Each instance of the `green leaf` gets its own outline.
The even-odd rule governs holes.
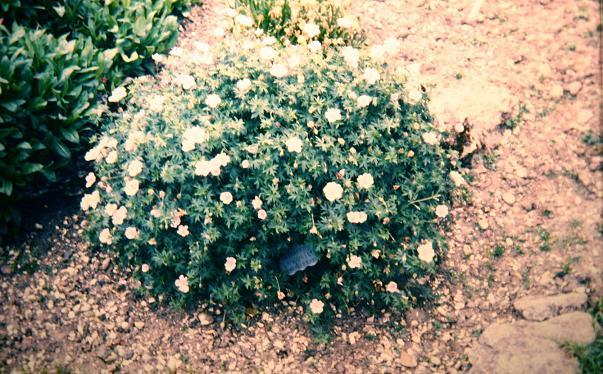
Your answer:
[[[146,35],[147,31],[147,23],[145,18],[143,17],[138,17],[134,23],[133,25],[133,29],[134,33],[138,36],[143,37]]]
[[[0,144],[0,152],[2,152],[6,149],[4,145],[1,143]]]
[[[13,188],[13,186],[12,182],[8,181],[2,181],[2,183],[0,183],[0,193],[4,194],[8,196],[11,196]]]
[[[56,173],[52,170],[46,169],[42,169],[41,172],[42,176],[43,174],[45,178],[51,182],[55,182],[57,178],[56,177]]]
[[[39,171],[43,169],[44,168],[42,164],[36,163],[25,163],[21,169],[22,174],[25,175],[34,173]]]
[[[80,139],[78,134],[76,130],[72,129],[69,129],[63,128],[60,130],[64,139],[70,142],[75,144],[79,144]]]
[[[53,149],[62,157],[67,159],[71,157],[71,153],[66,145],[64,144],[60,141],[55,139],[53,143]]]
[[[15,147],[18,149],[28,150],[32,150],[32,147],[30,143],[25,141],[20,143]]]
[[[135,50],[129,57],[126,55],[122,53],[121,56],[124,61],[124,62],[129,63],[137,60],[139,57],[138,53]]]
[[[64,16],[65,12],[65,8],[62,6],[55,6],[53,8],[58,15],[62,18]]]
[[[25,100],[21,99],[16,99],[18,100],[14,100],[6,102],[1,103],[0,105],[6,109],[10,112],[16,112],[20,105],[21,106],[24,102],[25,104]]]

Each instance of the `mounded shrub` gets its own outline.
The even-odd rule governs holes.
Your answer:
[[[291,1],[287,0],[236,0],[237,10],[232,12],[236,25],[246,27],[253,26],[264,31],[267,35],[275,37],[281,44],[308,44],[313,41],[319,41],[323,46],[340,45],[352,45],[356,47],[360,46],[365,39],[364,35],[359,29],[357,20],[346,14],[346,10],[349,6],[349,1],[314,0]]]
[[[196,62],[181,73],[164,72],[162,80],[141,79],[129,87],[127,108],[106,125],[103,135],[85,157],[95,163],[95,172],[87,177],[88,192],[82,200],[82,208],[87,211],[89,240],[104,249],[118,251],[149,293],[174,296],[177,300],[208,300],[225,308],[227,318],[241,322],[246,305],[269,305],[280,300],[299,301],[307,310],[311,322],[327,321],[335,312],[362,305],[375,312],[389,306],[396,310],[431,298],[430,280],[445,249],[438,224],[448,215],[447,203],[453,186],[450,175],[456,155],[439,145],[442,135],[432,126],[424,92],[417,87],[406,87],[406,77],[352,48],[311,52],[305,46],[275,50],[264,42],[250,41],[221,47],[221,53],[211,56],[203,44],[186,60]],[[396,47],[382,48],[385,56]]]

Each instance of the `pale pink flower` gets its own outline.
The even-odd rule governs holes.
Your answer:
[[[309,303],[310,311],[314,314],[320,314],[323,312],[324,308],[324,304],[322,301],[315,299],[314,299]]]
[[[337,25],[342,28],[347,29],[352,27],[353,23],[353,19],[351,17],[345,16],[347,17],[342,17],[337,19]]]
[[[108,216],[112,216],[114,213],[118,208],[117,204],[111,203],[110,203],[106,205],[104,211]]]
[[[369,68],[365,69],[363,74],[363,78],[367,83],[371,85],[375,83],[380,79],[380,75],[379,73],[376,69],[372,68]]]
[[[215,108],[220,104],[222,100],[221,99],[218,95],[214,94],[209,94],[205,100],[205,104],[209,107],[211,108]]]
[[[259,196],[255,196],[253,200],[252,201],[252,205],[255,210],[257,210],[261,209],[263,202],[260,198]]]
[[[233,195],[229,192],[222,192],[220,195],[220,201],[225,204],[228,205],[233,201]]]
[[[129,196],[133,196],[138,192],[139,188],[139,181],[136,179],[129,179],[125,181],[124,192]]]
[[[85,179],[86,181],[86,188],[88,188],[92,186],[96,181],[96,177],[94,173],[90,172],[86,177]]]
[[[437,217],[441,218],[445,218],[448,215],[449,211],[448,207],[445,205],[438,205],[436,208],[435,212]]]
[[[189,288],[188,279],[186,276],[182,275],[180,275],[178,279],[175,282],[175,284],[178,290],[183,293],[187,293],[189,292]]]
[[[150,269],[150,266],[147,264],[142,264],[141,269],[143,273],[147,273]]]
[[[288,150],[290,152],[300,153],[302,150],[303,141],[298,137],[291,137],[285,143]]]
[[[130,240],[133,240],[138,238],[139,236],[139,231],[137,228],[133,227],[127,227],[125,231],[125,237]]]
[[[112,236],[108,228],[104,228],[99,234],[99,241],[103,244],[111,245],[112,243]]]
[[[250,163],[249,160],[243,160],[241,163],[241,167],[244,169],[246,169],[250,167]]]
[[[320,30],[319,26],[314,23],[306,23],[303,28],[304,33],[311,39],[320,34]]]
[[[257,215],[260,220],[265,220],[267,217],[267,213],[264,209],[260,209],[259,211],[258,209]]]
[[[189,235],[190,234],[189,230],[188,225],[179,225],[177,231],[178,235],[185,237]]]
[[[393,281],[390,281],[386,286],[386,291],[392,293],[398,293],[399,291],[397,283]]]
[[[137,159],[132,161],[131,161],[129,165],[128,166],[128,172],[129,176],[133,177],[136,176],[142,172],[144,164],[139,160]]]
[[[96,209],[97,206],[100,201],[100,195],[99,191],[95,191],[90,194],[85,194],[82,199],[80,203],[80,206],[83,211],[87,211],[89,209]]]
[[[369,189],[373,186],[374,182],[374,179],[370,173],[365,173],[358,176],[357,180],[357,184],[359,188],[364,189]]]
[[[361,211],[351,211],[346,214],[347,220],[351,223],[356,224],[360,224],[366,222],[367,218],[368,218],[366,213]]]
[[[360,268],[362,265],[362,261],[360,257],[355,255],[351,255],[349,256],[348,256],[346,261],[350,269]]]
[[[270,74],[277,78],[282,78],[286,76],[287,76],[288,72],[287,68],[285,65],[279,64],[275,64],[271,67]]]
[[[437,145],[439,142],[437,135],[433,132],[427,132],[422,134],[422,138],[425,143],[431,145]]]
[[[116,150],[111,150],[105,159],[105,161],[109,164],[114,164],[118,159],[118,154]]]
[[[117,226],[123,224],[124,220],[128,217],[127,216],[128,211],[126,207],[123,206],[113,212],[112,217],[112,223]]]
[[[431,241],[426,241],[417,248],[418,255],[419,259],[425,262],[430,263],[432,262],[434,257],[435,257],[435,253],[433,249],[433,246]]]
[[[343,188],[338,183],[334,182],[328,182],[323,189],[323,192],[328,201],[332,201],[330,202],[340,199],[343,195]]]
[[[232,257],[227,257],[225,262],[224,265],[226,272],[230,273],[231,272],[236,268],[236,259]]]
[[[357,104],[358,108],[363,108],[369,106],[372,101],[372,97],[367,95],[362,95],[357,98]]]
[[[333,123],[338,121],[342,119],[342,116],[340,110],[335,108],[329,108],[325,113],[325,117],[329,123]]]
[[[108,99],[109,102],[116,103],[122,100],[127,96],[127,92],[125,88],[121,86],[114,89]]]

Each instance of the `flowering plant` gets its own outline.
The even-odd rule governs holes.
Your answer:
[[[279,0],[237,0],[234,5],[238,10],[231,12],[236,25],[245,28],[253,26],[278,40],[284,44],[301,44],[320,43],[324,46],[337,45],[352,45],[357,47],[361,45],[365,39],[364,35],[359,29],[357,20],[351,16],[344,14],[349,6],[349,1],[337,0],[303,0],[299,1]]]
[[[375,311],[390,305],[398,309],[430,297],[429,281],[445,248],[437,226],[448,216],[446,205],[455,182],[449,177],[457,156],[440,145],[443,136],[432,126],[424,93],[410,82],[402,71],[394,71],[381,61],[394,51],[382,46],[383,55],[347,48],[318,53],[297,45],[275,51],[266,41],[249,40],[242,43],[221,46],[221,54],[214,54],[204,45],[198,45],[181,72],[165,71],[157,82],[149,78],[138,79],[127,89],[128,108],[114,116],[85,158],[95,162],[95,172],[86,177],[90,191],[82,201],[82,208],[88,212],[90,238],[101,247],[118,250],[133,265],[144,286],[156,295],[165,293],[192,300],[193,296],[222,305],[231,319],[242,320],[245,306],[295,300],[303,303],[312,322],[362,304]],[[303,257],[306,262],[290,274],[282,268]]]

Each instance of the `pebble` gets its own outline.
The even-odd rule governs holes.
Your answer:
[[[202,326],[206,326],[211,324],[214,322],[214,318],[210,315],[207,313],[203,312],[199,314],[198,318]]]
[[[578,94],[582,87],[582,83],[576,81],[569,84],[565,87],[566,90],[570,92],[571,95],[575,96]]]
[[[482,218],[478,220],[478,224],[480,229],[485,230],[489,228],[489,224],[487,220],[488,219]]]
[[[417,366],[417,359],[412,355],[406,352],[401,352],[399,357],[400,361],[401,364],[406,367],[413,368]]]
[[[502,194],[502,198],[507,204],[512,205],[514,204],[516,200],[514,195],[512,193],[508,192]]]
[[[592,111],[588,109],[583,109],[578,113],[577,120],[579,123],[583,124],[590,120],[593,116],[594,115]]]
[[[550,91],[550,94],[553,99],[558,99],[562,97],[564,91],[562,86],[558,84],[557,84],[553,86]]]
[[[102,270],[107,270],[110,264],[110,258],[105,258],[103,261],[101,266]]]
[[[143,329],[145,324],[141,321],[138,321],[134,323],[135,327],[138,329]]]

